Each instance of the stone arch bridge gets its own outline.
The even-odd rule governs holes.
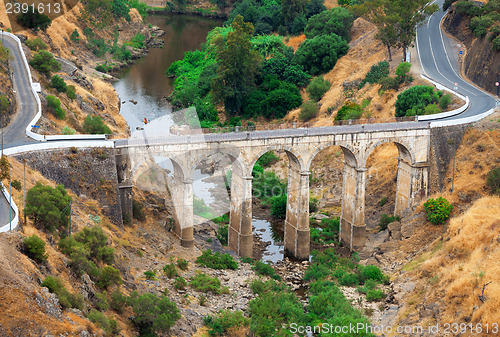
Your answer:
[[[156,156],[168,157],[174,165],[173,183],[170,191],[174,200],[175,212],[175,232],[180,238],[182,246],[189,247],[193,245],[193,174],[199,160],[216,153],[223,153],[231,159],[232,165],[229,246],[241,256],[252,256],[253,246],[252,223],[252,168],[261,155],[271,150],[285,151],[289,159],[288,188],[285,227],[285,250],[300,260],[309,257],[309,169],[314,156],[323,149],[333,145],[340,146],[344,154],[344,164],[342,206],[340,225],[340,239],[352,250],[363,248],[366,239],[365,216],[365,198],[366,162],[371,152],[381,143],[394,142],[399,149],[395,214],[400,215],[405,209],[414,205],[427,196],[429,176],[429,158],[431,142],[430,129],[427,122],[401,122],[396,123],[306,128],[184,136],[175,136],[160,138],[117,140],[115,145],[120,193],[131,202],[132,173],[145,161]]]

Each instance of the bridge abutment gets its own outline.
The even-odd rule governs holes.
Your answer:
[[[116,148],[115,151],[115,156],[117,175],[119,197],[120,199],[120,204],[122,212],[122,218],[128,221],[132,221],[133,215],[133,193],[132,186],[133,188],[131,173],[131,166],[129,154],[127,148]]]

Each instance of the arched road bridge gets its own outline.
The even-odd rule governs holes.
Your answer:
[[[199,160],[216,153],[226,154],[231,160],[232,164],[229,246],[241,256],[252,256],[253,246],[252,223],[252,168],[261,155],[271,150],[285,151],[289,159],[287,202],[285,226],[285,251],[299,259],[306,259],[309,255],[309,171],[313,158],[320,150],[333,145],[340,145],[345,157],[340,233],[341,240],[352,250],[362,248],[366,240],[365,213],[365,202],[366,161],[371,152],[381,143],[394,142],[399,150],[395,214],[400,215],[405,209],[414,205],[427,196],[429,175],[429,158],[431,142],[430,129],[427,122],[401,122],[395,123],[305,128],[263,131],[140,139],[119,140],[115,142],[121,199],[131,201],[132,174],[144,162],[155,157],[167,157],[173,162],[174,172],[171,192],[175,210],[175,231],[184,247],[193,246],[193,174]]]

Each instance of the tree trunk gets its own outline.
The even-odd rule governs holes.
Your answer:
[[[407,46],[405,45],[403,45],[403,62],[407,61],[406,60],[406,54]]]
[[[392,60],[391,48],[389,43],[386,44],[388,50],[389,62],[393,61]]]

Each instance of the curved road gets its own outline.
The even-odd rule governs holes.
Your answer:
[[[454,83],[458,84],[457,92],[470,98],[470,107],[464,112],[455,116],[444,118],[442,120],[456,119],[480,114],[495,107],[495,97],[479,89],[465,80],[459,75],[458,64],[458,49],[455,42],[446,36],[441,30],[440,23],[446,13],[440,10],[429,18],[418,30],[416,42],[416,47],[423,74],[435,81],[451,89],[455,88]],[[10,49],[14,57],[11,63],[14,71],[13,75],[18,105],[18,112],[4,131],[5,147],[13,147],[36,142],[25,135],[25,128],[37,113],[37,104],[31,90],[29,77],[23,63],[22,57],[15,41],[8,36],[4,36],[3,41],[5,46]],[[9,222],[8,215],[9,206],[4,197],[0,195],[0,226]],[[442,7],[443,0],[437,0],[437,4]]]
[[[416,45],[421,67],[423,74],[435,81],[451,89],[454,89],[454,83],[458,84],[457,92],[465,96],[468,96],[470,100],[470,106],[467,110],[460,114],[455,116],[444,118],[441,120],[457,119],[477,115],[487,111],[495,107],[496,102],[494,96],[480,89],[462,78],[460,74],[458,65],[459,61],[458,48],[457,43],[444,34],[441,29],[440,23],[446,13],[442,11],[442,5],[445,0],[439,0],[435,2],[440,6],[441,10],[430,17],[418,30]]]

